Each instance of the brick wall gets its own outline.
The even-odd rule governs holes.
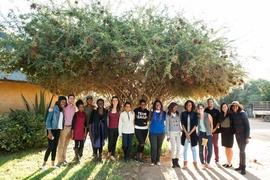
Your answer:
[[[40,93],[41,88],[39,86],[25,82],[7,81],[0,81],[0,114],[5,114],[10,112],[10,108],[14,110],[17,109],[22,109],[26,110],[26,108],[23,100],[21,94],[23,94],[23,95],[31,106],[35,103],[35,98],[36,94],[38,95],[38,99],[39,99]],[[48,90],[45,94],[45,96],[47,100],[48,103],[52,95]],[[57,98],[58,97],[54,97],[53,104],[56,102]]]

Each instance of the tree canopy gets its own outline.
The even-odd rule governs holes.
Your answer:
[[[0,38],[0,64],[3,70],[7,72],[15,70],[20,70],[28,76],[29,81],[39,85],[57,94],[78,93],[86,91],[95,91],[105,95],[118,95],[122,101],[129,101],[133,103],[142,98],[147,100],[172,98],[177,96],[199,98],[208,96],[216,97],[227,94],[230,88],[239,86],[244,83],[245,72],[237,59],[237,51],[231,45],[231,41],[224,36],[220,35],[220,31],[207,26],[207,23],[202,20],[188,21],[182,12],[177,12],[172,16],[169,8],[165,6],[159,7],[152,5],[135,7],[120,14],[116,14],[111,8],[110,3],[104,4],[98,1],[91,1],[87,3],[80,1],[71,2],[67,0],[61,5],[57,4],[52,0],[45,4],[37,3],[29,4],[32,11],[18,15],[11,9],[8,16],[1,17],[5,19],[1,24],[1,30],[8,34],[7,38]],[[6,46],[12,46],[12,51],[8,50]]]

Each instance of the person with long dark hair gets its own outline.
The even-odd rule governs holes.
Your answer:
[[[150,123],[149,136],[151,148],[151,164],[149,165],[156,165],[160,166],[161,165],[160,161],[160,157],[162,149],[162,145],[165,137],[165,125],[166,113],[163,109],[163,106],[161,101],[160,100],[156,100],[153,104],[152,110],[150,112]]]
[[[189,145],[191,148],[193,159],[193,164],[196,170],[198,170],[197,163],[197,157],[196,153],[197,139],[196,129],[198,125],[198,115],[196,111],[195,113],[195,103],[191,100],[187,100],[184,105],[185,112],[184,110],[181,114],[182,133],[181,139],[181,143],[184,147],[183,155],[184,161],[183,169],[186,169],[188,161],[187,160],[187,152]]]
[[[168,112],[166,116],[166,129],[167,141],[170,141],[171,143],[171,152],[172,164],[172,168],[179,167],[180,169],[179,160],[181,151],[180,146],[181,148],[181,124],[180,115],[178,111],[178,107],[177,103],[173,102],[169,105],[168,110]]]
[[[59,96],[55,106],[49,108],[49,111],[46,120],[47,137],[48,141],[48,147],[45,153],[44,160],[42,167],[42,170],[46,170],[47,168],[46,163],[50,154],[51,154],[51,164],[53,168],[57,168],[59,167],[54,165],[56,155],[57,145],[58,147],[58,142],[60,135],[60,130],[64,128],[64,116],[63,109],[66,105],[67,104],[67,100],[66,97],[62,96]]]
[[[135,158],[135,161],[142,163],[143,163],[142,158],[145,142],[148,132],[148,127],[147,123],[149,116],[149,112],[146,108],[146,101],[143,99],[141,99],[140,102],[140,107],[134,109],[135,117],[135,134],[137,138],[138,141],[137,154]]]
[[[86,138],[87,132],[87,116],[85,112],[84,111],[84,104],[82,100],[80,98],[76,103],[78,110],[74,115],[73,117],[71,131],[72,129],[72,135],[71,140],[72,138],[75,142],[74,150],[75,154],[75,156],[73,160],[73,162],[80,162],[80,160],[83,154],[84,142]]]
[[[246,165],[246,157],[245,150],[246,146],[249,142],[250,134],[250,126],[249,122],[248,117],[245,111],[243,111],[243,106],[237,101],[233,101],[230,106],[230,110],[232,111],[232,118],[234,126],[236,140],[239,148],[239,158],[240,164],[239,162],[239,167],[234,170],[241,170],[241,174],[244,175],[246,174],[246,169],[245,171]]]
[[[118,132],[118,128],[119,120],[121,109],[121,105],[118,97],[117,96],[113,96],[111,100],[111,104],[108,110],[108,115],[107,119],[108,123],[108,151],[107,158],[109,158],[113,161],[115,161],[115,153],[117,141],[119,135]]]
[[[234,130],[233,125],[232,114],[229,109],[229,107],[227,103],[223,102],[220,107],[220,116],[219,120],[221,131],[221,145],[225,147],[225,151],[227,160],[227,163],[223,164],[223,167],[230,168],[228,167],[232,167],[233,150],[232,149],[234,141]]]
[[[122,148],[124,152],[124,158],[125,162],[127,162],[129,161],[129,157],[132,149],[132,139],[134,135],[134,125],[135,115],[131,110],[131,104],[130,102],[126,102],[124,106],[124,110],[120,115],[118,129],[120,138],[122,138]]]
[[[92,144],[94,151],[95,162],[102,162],[102,155],[103,147],[105,143],[105,139],[106,139],[108,134],[107,121],[107,116],[108,112],[104,107],[104,100],[102,99],[98,99],[97,102],[97,109],[92,111],[89,124],[89,133]]]

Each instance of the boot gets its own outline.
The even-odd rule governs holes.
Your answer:
[[[83,155],[83,149],[79,149],[79,153],[80,159]]]
[[[188,161],[184,161],[183,164],[183,168],[181,169],[187,169],[188,168],[187,165]]]
[[[239,162],[239,167],[234,169],[234,170],[239,171],[241,170],[241,164]]]
[[[98,161],[102,163],[102,154],[99,154]]]
[[[181,168],[178,161],[180,160],[177,158],[175,160],[175,165],[176,167]]]
[[[172,168],[176,168],[175,160],[177,159],[172,159]]]
[[[72,161],[74,162],[78,162],[78,154],[79,156],[78,148],[74,148],[75,155]]]
[[[245,171],[246,165],[242,165],[241,168],[241,174],[244,175],[246,174],[246,169]]]
[[[198,162],[193,162],[193,163],[195,170],[198,170],[197,163]]]

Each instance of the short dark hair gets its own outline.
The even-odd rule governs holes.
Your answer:
[[[146,103],[146,100],[142,99],[139,101],[141,105],[141,103]]]
[[[80,104],[84,105],[83,101],[80,99],[76,102],[76,106],[79,107],[79,105],[82,105]]]
[[[96,101],[96,103],[97,105],[99,101],[102,101],[104,104],[104,100],[100,98]]]
[[[131,106],[131,103],[130,102],[126,102],[124,105],[124,106],[129,105]]]
[[[184,105],[184,109],[187,110],[186,106],[187,106],[188,103],[191,103],[192,105],[192,111],[194,111],[196,107],[194,102],[191,100],[187,100]]]
[[[213,101],[214,104],[214,100],[212,98],[208,98],[207,100],[207,104],[209,100],[210,102],[210,100]]]
[[[202,108],[206,108],[205,107],[204,105],[200,103],[200,104],[197,105],[197,107],[198,109],[201,105]]]
[[[73,94],[69,94],[68,96],[68,100],[70,96],[73,96],[75,99],[75,95]]]

